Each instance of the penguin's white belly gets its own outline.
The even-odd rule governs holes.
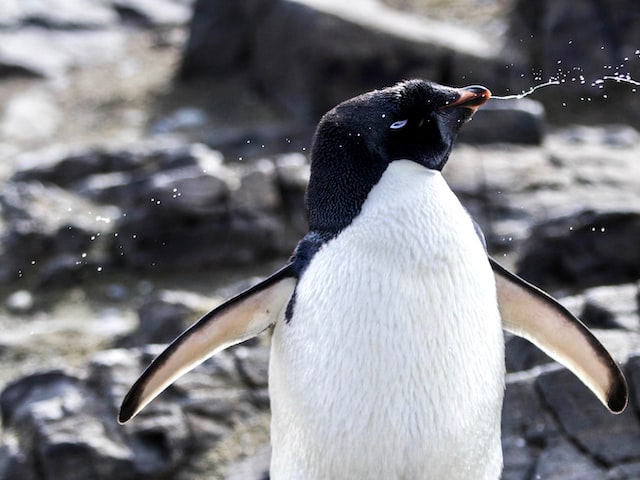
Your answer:
[[[470,219],[439,173],[406,161],[393,161],[351,225],[317,252],[298,284],[292,321],[278,321],[273,338],[270,369],[272,416],[272,480],[354,479],[498,479],[501,469],[500,419],[504,385],[504,346],[493,275],[485,253]]]

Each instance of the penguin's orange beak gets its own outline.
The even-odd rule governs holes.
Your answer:
[[[459,95],[458,99],[442,107],[444,109],[455,107],[461,107],[469,109],[474,112],[490,98],[491,94],[490,90],[485,87],[478,85],[474,85],[465,87],[458,90]]]

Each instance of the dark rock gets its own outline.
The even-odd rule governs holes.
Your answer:
[[[184,79],[204,74],[210,74],[217,75],[231,73],[240,68],[245,67],[251,49],[256,25],[272,6],[275,0],[265,1],[252,1],[239,2],[196,1],[190,25],[190,34],[180,70],[180,74]],[[215,51],[217,55],[210,55]]]
[[[506,366],[507,372],[514,372],[528,370],[536,366],[554,361],[534,345],[528,341],[520,337],[514,336],[510,336],[507,340],[505,346]]]
[[[627,380],[630,386],[630,391],[631,397],[630,402],[635,405],[640,405],[640,356],[636,355],[631,357],[628,361],[625,369],[625,373],[627,377]]]
[[[125,23],[147,27],[170,26],[183,25],[188,21],[191,15],[191,9],[187,2],[183,2],[172,0],[164,0],[156,1],[151,3],[144,0],[111,0],[114,9],[119,15],[121,20]]]
[[[127,390],[144,368],[160,351],[160,347],[148,347],[138,350],[113,349],[96,354],[83,375],[74,375],[60,371],[50,371],[25,376],[8,385],[0,395],[0,406],[4,435],[0,443],[0,478],[18,478],[28,480],[55,478],[70,480],[91,478],[96,480],[109,479],[172,478],[199,455],[205,455],[221,440],[230,435],[238,425],[264,413],[269,407],[264,385],[256,388],[260,374],[248,384],[246,380],[256,368],[245,365],[245,356],[224,352],[194,370],[177,384],[169,388],[137,417],[123,427],[116,424],[117,410]],[[267,360],[268,345],[245,347],[248,359],[255,350],[257,361]]]
[[[609,480],[631,479],[640,478],[640,462],[632,462],[628,464],[623,464],[616,467],[610,470],[605,478]]]
[[[519,100],[494,100],[489,102],[475,114],[471,122],[467,123],[459,135],[459,141],[476,144],[508,143],[540,145],[544,139],[546,124],[543,106],[539,102],[527,99]]]
[[[609,329],[621,328],[620,324],[616,322],[615,315],[605,307],[597,303],[590,301],[586,301],[580,317],[580,318],[586,325],[592,328]]]
[[[103,273],[111,273],[113,270],[113,262],[106,257],[94,258],[90,260],[82,259],[85,253],[77,254],[71,254],[59,253],[44,262],[38,269],[35,287],[40,290],[48,290],[54,288],[61,289],[77,285],[85,281],[89,281],[97,275]]]
[[[98,416],[101,409],[98,399],[83,387],[81,379],[58,371],[24,377],[5,388],[0,398],[4,428],[18,429],[21,446],[26,456],[34,459],[42,478],[60,478],[71,479],[93,478],[100,479],[114,478],[135,479],[131,454],[118,439],[111,439],[107,434],[107,427]]]
[[[203,145],[164,144],[152,147],[142,145],[128,149],[91,149],[69,153],[54,150],[21,158],[21,167],[0,194],[0,200],[8,229],[3,242],[5,252],[19,251],[20,255],[6,255],[0,272],[6,280],[36,272],[40,286],[66,285],[113,267],[157,270],[202,269],[212,266],[245,264],[258,260],[289,255],[298,239],[307,230],[302,199],[306,178],[294,178],[296,168],[308,169],[306,165],[276,168],[273,161],[265,158],[225,165],[221,155]],[[294,196],[301,204],[290,201]]]
[[[640,458],[640,425],[631,406],[621,414],[612,416],[583,384],[568,370],[563,369],[540,375],[536,381],[545,403],[557,419],[564,432],[594,459],[609,466],[622,462]]]
[[[640,256],[635,240],[640,237],[640,215],[635,211],[619,212],[605,212],[588,210],[569,216],[557,218],[536,225],[531,231],[530,237],[523,246],[521,257],[518,263],[518,273],[533,283],[545,287],[563,285],[582,287],[629,282],[640,278]]]
[[[136,175],[149,174],[159,171],[198,166],[199,146],[161,142],[153,147],[143,144],[126,148],[94,148],[72,151],[63,150],[54,148],[27,154],[18,159],[18,169],[12,177],[12,181],[36,181],[44,183],[52,183],[58,186],[82,191],[86,179],[103,174],[129,174]],[[215,155],[215,153],[199,147],[203,155]],[[214,161],[221,162],[219,157]]]
[[[530,474],[540,454],[544,449],[548,442],[560,434],[553,418],[541,402],[534,387],[536,373],[524,372],[519,374],[511,374],[507,376],[502,419],[502,438],[504,461],[503,480],[525,480],[530,478]]]
[[[498,62],[487,41],[473,32],[395,11],[375,2],[334,3],[311,0],[273,0],[269,2],[244,2],[242,6],[223,2],[200,1],[196,3],[191,36],[183,61],[181,77],[222,76],[231,70],[241,71],[262,94],[298,119],[313,121],[341,101],[367,90],[388,85],[409,77],[419,77],[447,83],[463,84],[470,81],[494,85],[498,83]],[[296,75],[289,75],[292,64],[296,67]],[[210,56],[210,51],[223,51],[221,55]]]
[[[541,90],[538,95],[555,119],[601,120],[605,118],[628,119],[639,125],[640,115],[632,86],[610,82],[600,83],[604,76],[627,75],[637,79],[640,69],[637,59],[637,47],[640,41],[640,7],[633,0],[603,0],[599,1],[583,0],[545,0],[534,4],[525,0],[520,0],[514,3],[509,23],[508,52],[521,67],[513,69],[512,86],[526,88],[541,82],[526,74],[523,79],[517,74],[533,72],[535,77],[545,80],[553,76],[564,81],[560,87]]]
[[[252,348],[242,345],[232,350],[237,362],[238,371],[244,380],[246,384],[256,388],[266,388],[268,383],[268,369],[270,352],[270,348]]]
[[[121,214],[118,209],[108,206],[100,206],[62,189],[33,182],[27,183],[7,183],[0,193],[0,201],[5,219],[6,232],[2,241],[3,248],[1,277],[6,281],[39,271],[44,264],[50,261],[46,276],[55,279],[65,279],[64,271],[70,268],[69,275],[75,276],[85,264],[102,260],[101,254],[109,247],[104,246],[108,237],[113,234],[114,221]]]
[[[215,129],[204,136],[204,142],[212,148],[223,152],[227,158],[250,159],[261,158],[267,155],[278,155],[309,150],[315,126],[314,122],[294,120],[294,122],[280,123],[271,122],[267,125],[255,126],[237,126]]]
[[[590,327],[603,329],[612,328],[623,328],[630,331],[636,331],[640,323],[636,298],[638,291],[638,285],[634,284],[596,287],[585,290],[581,295],[562,299],[564,304]]]
[[[598,463],[582,452],[574,445],[565,439],[558,438],[553,441],[551,445],[541,453],[535,468],[532,478],[538,478],[548,480],[599,480],[603,478],[605,473]]]
[[[278,179],[279,187],[285,212],[287,212],[289,224],[291,225],[293,232],[297,232],[299,239],[305,234],[308,228],[304,197],[310,173],[310,168],[308,158],[301,154],[292,153],[287,155],[282,155],[276,158],[276,168]]]
[[[150,344],[168,344],[176,338],[204,313],[213,307],[213,303],[202,298],[192,293],[187,292],[165,291],[158,292],[145,300],[138,310],[139,324],[135,331],[129,334],[118,342],[118,346],[123,348],[140,347]]]

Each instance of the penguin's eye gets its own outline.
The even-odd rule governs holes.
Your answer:
[[[397,121],[392,124],[391,124],[389,128],[392,130],[398,130],[406,126],[408,122],[407,118],[403,120]]]

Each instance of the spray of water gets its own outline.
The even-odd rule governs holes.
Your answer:
[[[498,100],[511,100],[524,98],[532,94],[539,89],[564,84],[568,81],[573,82],[578,82],[583,85],[587,83],[580,67],[574,67],[569,70],[563,70],[559,68],[556,74],[543,83],[538,84],[519,94],[507,95],[494,95],[490,98]],[[617,66],[607,65],[603,66],[604,70],[609,70],[613,74],[604,75],[591,83],[591,87],[602,89],[606,82],[624,83],[636,86],[640,86],[640,81],[633,79],[629,73],[621,73],[626,67],[629,57],[625,57],[623,62]],[[539,72],[533,76],[535,81],[541,81],[542,77],[541,72]],[[640,49],[635,51],[635,55],[640,59]],[[562,62],[558,60],[558,65]],[[631,90],[635,93],[636,89]],[[592,100],[588,97],[587,100]]]
[[[546,82],[537,85],[532,87],[528,90],[524,91],[519,94],[498,96],[492,95],[492,99],[502,100],[521,99],[529,95],[542,88],[554,85],[559,85],[562,83],[558,80],[554,79],[551,79]]]
[[[602,79],[597,80],[593,83],[598,84],[599,84],[600,80],[610,80],[614,81],[618,83],[628,83],[632,85],[639,86],[640,86],[640,82],[633,79],[628,75],[624,75],[626,76],[603,76]]]

